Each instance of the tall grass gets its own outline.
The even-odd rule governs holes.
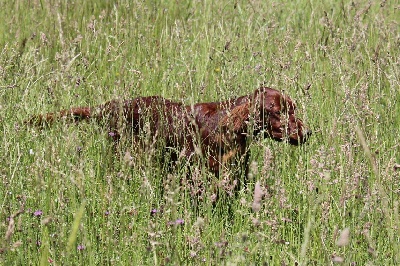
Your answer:
[[[42,1],[0,1],[0,129],[0,172],[2,183],[0,190],[0,260],[3,265],[24,264],[120,264],[124,265],[209,264],[323,265],[337,263],[356,265],[398,265],[400,261],[399,197],[400,193],[400,111],[400,67],[399,6],[396,1],[343,1],[336,3],[325,1],[171,1]],[[201,101],[217,101],[250,93],[262,83],[285,91],[297,102],[300,116],[315,132],[307,145],[295,147],[263,139],[252,144],[251,169],[248,187],[236,194],[229,194],[230,180],[217,180],[199,165],[191,171],[192,178],[202,191],[201,198],[195,198],[181,180],[186,177],[185,169],[167,174],[158,158],[164,156],[158,149],[137,152],[128,145],[119,147],[118,158],[112,158],[113,151],[105,129],[91,123],[73,124],[58,123],[48,130],[21,127],[22,121],[33,114],[53,111],[72,106],[93,106],[114,98],[125,98],[156,94],[188,104]],[[256,212],[252,210],[255,182],[265,194]],[[228,190],[213,207],[213,187]]]

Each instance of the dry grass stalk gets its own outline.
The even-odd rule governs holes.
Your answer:
[[[261,202],[263,195],[264,197],[264,192],[261,187],[259,182],[257,181],[255,185],[254,194],[253,198],[252,209],[254,212],[258,212],[260,210],[261,206]]]

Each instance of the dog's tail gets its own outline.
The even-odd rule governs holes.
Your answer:
[[[64,120],[74,122],[78,122],[84,120],[88,120],[94,116],[93,108],[87,107],[77,107],[63,110],[58,112],[50,113],[35,115],[28,119],[24,121],[24,125],[41,127],[48,126],[52,124],[57,121],[61,121]]]

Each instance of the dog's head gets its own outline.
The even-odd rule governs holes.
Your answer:
[[[310,137],[311,132],[296,115],[296,105],[289,97],[276,90],[269,88],[260,88],[253,94],[253,106],[255,113],[255,127],[254,129],[256,134],[264,130],[264,135],[278,141],[287,141],[293,145],[298,145],[303,143]]]
[[[252,125],[254,135],[264,134],[265,137],[268,137],[278,141],[287,141],[293,145],[298,145],[303,143],[311,136],[311,131],[307,129],[301,120],[297,118],[295,113],[296,107],[294,103],[289,97],[274,89],[262,87],[256,90],[253,95],[248,96],[245,102],[235,107],[227,116],[227,118],[222,120],[224,124],[230,124],[234,131],[244,133],[249,131],[248,125]]]

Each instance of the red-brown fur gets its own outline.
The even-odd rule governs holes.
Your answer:
[[[246,173],[248,168],[249,144],[253,136],[261,135],[279,141],[287,141],[293,145],[303,144],[311,134],[304,126],[302,121],[295,116],[295,105],[289,97],[274,89],[262,87],[256,90],[252,94],[221,102],[200,103],[189,105],[171,101],[159,96],[143,97],[123,101],[113,100],[97,107],[83,107],[73,108],[54,113],[37,115],[28,120],[27,124],[38,126],[51,123],[58,120],[71,118],[76,121],[92,119],[96,119],[99,123],[107,125],[110,135],[117,141],[127,132],[136,136],[145,128],[150,135],[163,140],[165,146],[175,151],[175,160],[178,155],[184,156],[191,160],[193,156],[206,158],[209,170],[217,175],[228,165],[232,165],[232,160],[240,158]]]

